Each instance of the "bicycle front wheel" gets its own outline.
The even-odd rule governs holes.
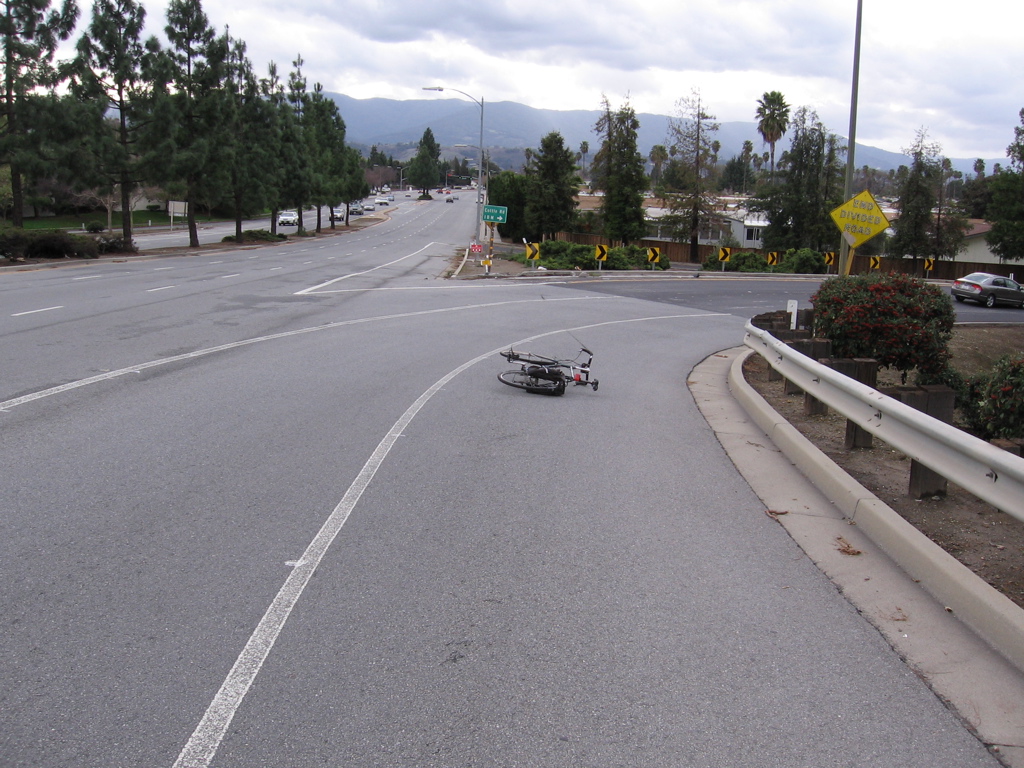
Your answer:
[[[554,396],[563,394],[565,390],[565,380],[554,381],[545,379],[538,379],[521,370],[510,370],[498,374],[498,379],[503,383],[513,387],[523,389],[530,393],[550,395]]]

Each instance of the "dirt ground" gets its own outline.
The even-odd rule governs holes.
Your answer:
[[[845,419],[833,412],[823,416],[803,414],[803,395],[785,395],[783,381],[768,381],[768,365],[760,355],[752,355],[745,364],[745,378],[767,401],[770,405],[842,468],[908,521],[985,580],[1024,608],[1024,524],[949,483],[947,495],[918,500],[909,496],[910,459],[875,438],[873,448],[846,450],[845,445]],[[957,327],[951,346],[953,365],[964,373],[988,367],[1002,354],[1024,355],[1024,325],[966,325]],[[898,373],[879,371],[879,387],[899,384]]]

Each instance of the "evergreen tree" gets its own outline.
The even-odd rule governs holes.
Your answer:
[[[680,99],[677,104],[678,116],[670,122],[670,166],[665,176],[670,212],[663,220],[673,231],[676,240],[689,240],[692,261],[697,258],[700,233],[702,229],[709,229],[716,216],[718,201],[713,191],[711,172],[712,143],[719,126],[714,117],[705,111],[700,92],[695,90],[690,97]]]
[[[406,176],[410,184],[419,189],[423,195],[428,195],[430,189],[437,184],[439,176],[438,170],[439,166],[437,160],[441,151],[434,139],[432,130],[428,127],[424,132],[418,146],[417,154],[408,166]]]
[[[1024,108],[1020,112],[1021,125],[1014,128],[1016,138],[1007,149],[1007,155],[1010,160],[1010,168],[989,177],[992,198],[987,210],[987,219],[993,226],[986,236],[989,247],[1004,261],[1019,261],[1024,259]]]
[[[131,243],[133,232],[132,207],[133,191],[148,179],[151,172],[143,139],[152,121],[153,93],[152,83],[145,70],[152,60],[157,43],[144,44],[142,37],[146,13],[145,8],[134,0],[94,0],[90,25],[77,44],[80,78],[74,90],[83,101],[93,105],[96,124],[87,141],[91,175],[97,186],[119,190],[122,216],[122,236],[125,243]]]
[[[169,131],[162,175],[166,179],[180,183],[186,205],[190,247],[198,248],[197,206],[201,200],[210,205],[216,194],[227,186],[224,180],[225,167],[220,157],[222,118],[225,112],[225,95],[221,81],[227,51],[226,39],[216,37],[199,0],[171,0],[167,10],[167,25],[164,29],[171,47],[166,54],[169,80],[158,95],[162,106],[169,106],[173,111],[163,123]]]
[[[914,144],[903,152],[911,158],[911,163],[904,174],[899,174],[898,201],[899,216],[893,224],[894,233],[888,244],[889,253],[899,256],[911,256],[915,261],[919,258],[953,258],[963,247],[966,220],[954,206],[949,205],[945,192],[945,182],[951,166],[940,154],[940,146],[927,141],[927,133],[922,129],[917,134]]]
[[[765,213],[769,221],[764,233],[764,248],[781,251],[791,249],[837,250],[839,234],[829,213],[841,203],[844,168],[840,157],[845,151],[836,136],[827,130],[813,111],[801,106],[796,112],[790,125],[794,135],[789,151],[783,154],[775,184],[762,187],[760,193],[751,200],[751,209]]]
[[[10,167],[12,222],[15,226],[22,226],[25,201],[23,183],[26,172],[38,171],[38,141],[42,139],[30,113],[37,108],[31,103],[41,89],[53,88],[60,79],[52,61],[59,45],[71,35],[78,17],[78,8],[74,0],[65,0],[58,10],[50,10],[50,0],[5,0],[3,13],[0,17],[0,64],[3,70],[3,93],[0,99],[0,163]]]
[[[604,137],[593,163],[595,187],[604,191],[600,212],[605,236],[613,241],[621,241],[625,244],[643,238],[646,232],[643,196],[649,184],[645,174],[645,161],[637,146],[637,134],[640,124],[633,109],[627,102],[613,113],[606,98],[603,103],[604,113],[595,126],[595,132]]]
[[[729,159],[724,166],[719,182],[719,189],[734,193],[743,191],[750,174],[750,164],[748,159],[742,155],[736,155]]]
[[[264,85],[258,80],[246,55],[246,47],[244,41],[228,39],[229,48],[225,84],[228,97],[226,101],[224,143],[221,150],[228,169],[228,187],[227,198],[235,220],[235,238],[241,241],[243,219],[255,211],[262,211],[275,196],[279,171],[275,161],[280,138],[277,116]]]
[[[525,174],[530,179],[530,193],[526,207],[525,216],[527,229],[547,239],[568,228],[573,220],[576,204],[575,199],[579,185],[574,154],[566,145],[560,133],[552,132],[542,139],[539,151],[534,153]]]
[[[306,79],[302,73],[303,59],[299,54],[292,63],[293,69],[289,74],[285,94],[287,109],[282,104],[282,110],[285,117],[283,125],[283,144],[285,148],[285,175],[283,181],[283,196],[288,205],[293,206],[297,211],[299,221],[298,232],[304,231],[304,208],[310,202],[313,188],[313,170],[309,152],[310,145],[306,137],[308,119],[307,110],[309,98]]]
[[[507,207],[506,223],[497,225],[501,236],[515,242],[534,237],[535,233],[528,229],[526,222],[526,208],[531,192],[531,181],[527,176],[510,171],[502,171],[490,177],[488,185],[488,198],[492,204]]]
[[[348,222],[349,210],[349,204],[369,194],[370,189],[365,177],[362,158],[358,151],[346,145],[343,156],[343,165],[340,175],[341,182],[339,190],[340,201],[346,206],[346,223]]]
[[[340,198],[341,176],[345,163],[345,138],[346,126],[338,111],[336,103],[324,96],[321,84],[317,82],[307,104],[305,137],[307,154],[311,167],[311,199],[317,210],[316,231],[321,231],[321,206],[338,203]]]

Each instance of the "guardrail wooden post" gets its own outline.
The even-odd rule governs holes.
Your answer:
[[[1019,456],[1024,456],[1024,439],[1018,438],[1005,439],[1003,438],[995,438],[988,441],[993,445],[1014,455]]]
[[[853,365],[853,372],[849,375],[857,381],[873,388],[877,386],[878,361],[870,358],[855,358],[850,361]],[[846,431],[844,444],[847,451],[856,448],[871,448],[873,444],[873,435],[852,421],[847,420]]]
[[[903,402],[908,405],[946,423],[952,423],[953,409],[955,394],[951,388],[943,385],[932,385],[920,387],[903,395]],[[912,458],[908,495],[918,499],[934,495],[944,496],[947,492],[947,479]]]
[[[779,339],[786,341],[787,345],[796,351],[807,356],[812,356],[813,341],[810,337],[810,331],[789,331],[790,336]],[[803,390],[792,382],[787,379],[784,384],[784,394],[789,395],[795,395],[802,394]]]

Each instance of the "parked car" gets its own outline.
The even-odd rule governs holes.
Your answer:
[[[278,221],[278,226],[298,226],[299,222],[298,212],[294,211],[283,211],[279,214]]]
[[[951,287],[951,294],[959,303],[968,300],[975,301],[988,307],[993,307],[999,304],[1009,304],[1024,308],[1024,286],[1011,279],[1000,275],[978,272],[968,275],[955,281]]]

